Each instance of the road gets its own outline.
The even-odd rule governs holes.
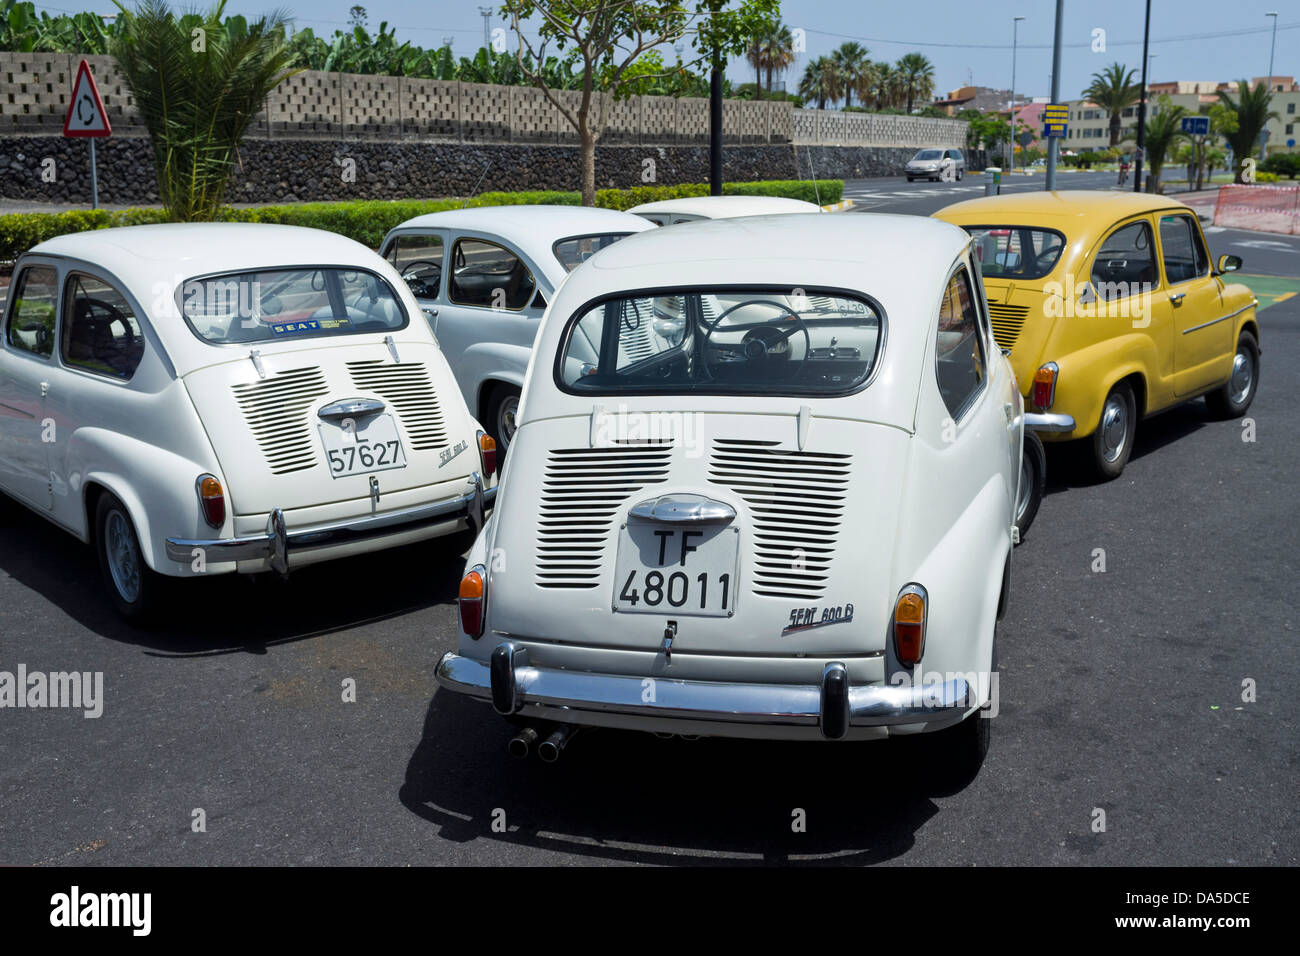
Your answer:
[[[974,782],[954,793],[935,791],[906,743],[799,746],[713,740],[684,741],[605,731],[578,737],[555,766],[506,756],[507,727],[486,706],[434,689],[434,663],[454,642],[457,562],[429,544],[302,570],[285,582],[232,579],[186,582],[163,626],[145,633],[119,623],[101,592],[91,552],[31,514],[10,509],[0,520],[0,671],[100,671],[104,676],[102,717],[66,710],[0,709],[0,864],[443,864],[516,865],[777,863],[1287,865],[1300,864],[1295,768],[1300,650],[1294,610],[1300,429],[1293,405],[1300,388],[1299,296],[1261,312],[1263,363],[1250,443],[1240,421],[1211,421],[1200,401],[1141,423],[1129,468],[1118,481],[1100,485],[1082,477],[1068,449],[1051,450],[1049,494],[1015,561],[1011,605],[1000,630],[1001,704],[988,760]],[[806,811],[807,832],[790,829],[794,809]],[[342,700],[346,679],[356,681],[356,703]],[[1255,682],[1254,702],[1243,701],[1243,682]]]

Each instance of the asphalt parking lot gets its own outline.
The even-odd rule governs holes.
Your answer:
[[[975,781],[955,793],[929,786],[924,764],[906,743],[783,745],[717,740],[684,741],[605,731],[578,737],[554,766],[506,756],[507,727],[487,707],[434,689],[434,664],[454,643],[458,560],[430,544],[304,569],[285,582],[229,579],[185,583],[162,627],[140,632],[119,621],[101,590],[92,552],[39,518],[9,507],[0,518],[0,671],[103,671],[102,716],[67,710],[0,709],[0,864],[459,864],[500,865],[790,863],[1293,865],[1300,863],[1300,828],[1295,801],[1300,651],[1294,612],[1300,426],[1291,406],[1300,384],[1300,296],[1261,310],[1262,384],[1247,421],[1212,421],[1199,401],[1141,423],[1131,463],[1120,480],[1096,485],[1066,447],[1050,448],[1048,497],[1015,560],[1012,601],[1000,632],[1001,700],[988,759]],[[805,811],[806,832],[791,830],[795,811]],[[343,700],[348,680],[355,681],[356,702]]]

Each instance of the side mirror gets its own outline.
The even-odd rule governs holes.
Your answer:
[[[1218,274],[1222,274],[1237,271],[1242,267],[1243,261],[1239,256],[1228,254],[1223,254],[1218,260],[1216,270]]]

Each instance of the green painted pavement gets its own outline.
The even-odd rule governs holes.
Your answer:
[[[1300,294],[1300,278],[1255,275],[1239,273],[1224,278],[1227,282],[1239,282],[1249,287],[1259,300],[1259,311]]]

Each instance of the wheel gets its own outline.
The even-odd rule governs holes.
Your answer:
[[[984,762],[990,745],[992,718],[985,717],[982,710],[977,710],[955,725],[923,736],[922,741],[925,745],[926,764],[930,769],[932,782],[944,792],[952,792],[968,784],[976,775]]]
[[[1025,430],[1018,494],[1016,504],[1015,525],[1018,530],[1018,539],[1022,543],[1038,511],[1045,488],[1046,470],[1046,454],[1041,440],[1034,431]]]
[[[908,176],[907,178],[907,182],[909,183],[913,183],[914,181],[914,177]]]
[[[95,543],[101,574],[115,608],[122,617],[133,622],[144,621],[155,608],[162,585],[161,577],[149,568],[144,560],[135,529],[125,506],[114,496],[106,492],[97,501],[95,521]]]
[[[488,407],[486,426],[498,445],[501,457],[504,456],[515,433],[520,394],[519,389],[508,385],[499,385],[494,388]]]
[[[1115,385],[1108,394],[1104,404],[1098,425],[1090,440],[1094,468],[1100,478],[1107,480],[1116,478],[1123,472],[1131,453],[1136,421],[1136,407],[1132,388],[1126,381]]]
[[[956,177],[955,177],[957,181],[961,181],[963,177],[963,170],[959,169],[956,172]]]
[[[1254,336],[1249,332],[1241,332],[1229,379],[1219,390],[1206,395],[1206,403],[1214,417],[1228,419],[1242,416],[1252,403],[1257,387],[1259,375],[1259,350]]]

